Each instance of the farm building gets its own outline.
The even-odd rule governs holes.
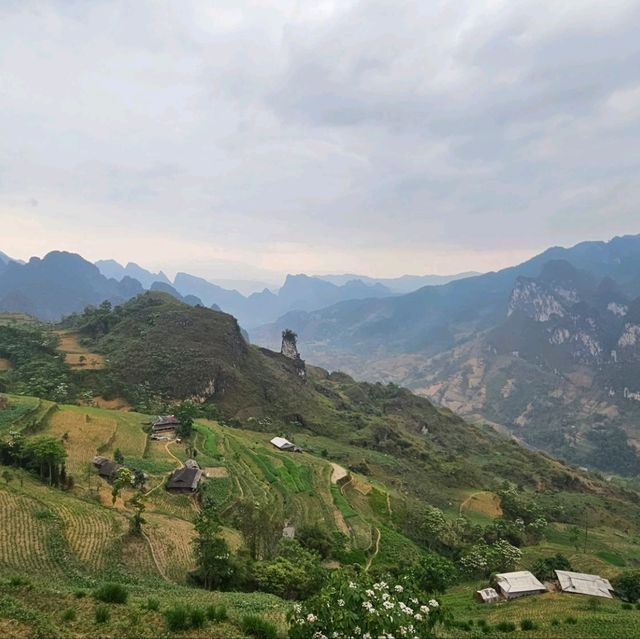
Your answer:
[[[180,425],[179,419],[173,415],[169,415],[167,416],[158,416],[152,423],[152,428],[151,426],[152,433],[157,433],[164,432],[173,431],[177,430]]]
[[[478,601],[482,603],[494,603],[500,601],[500,596],[494,588],[489,587],[476,591],[475,596]]]
[[[92,463],[97,470],[99,476],[109,481],[113,480],[118,472],[123,466],[102,456],[97,456],[93,458]]]
[[[609,598],[613,598],[611,593],[614,589],[608,580],[596,575],[557,570],[555,572],[562,592],[588,595]]]
[[[275,437],[270,440],[271,444],[278,449],[284,451],[303,452],[300,448],[294,445],[293,443],[282,437]]]
[[[497,574],[495,577],[497,588],[505,598],[510,599],[528,595],[538,594],[547,591],[545,587],[530,571],[518,571],[514,572]]]
[[[202,471],[198,468],[188,468],[185,466],[173,472],[168,481],[166,487],[168,491],[183,492],[195,492],[202,477]]]

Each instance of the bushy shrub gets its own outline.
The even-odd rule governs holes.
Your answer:
[[[621,604],[621,608],[625,610],[631,610],[633,609],[633,605],[630,603],[629,603],[626,602]]]
[[[31,586],[30,580],[21,576],[16,576],[9,577],[9,585],[13,587],[18,587]]]
[[[106,603],[125,604],[128,599],[128,591],[123,585],[115,583],[106,583],[96,590],[94,593],[95,598]]]
[[[577,623],[577,619],[574,617],[570,616],[565,619],[565,624],[570,625],[576,625]]]
[[[81,589],[78,589],[74,591],[74,596],[79,599],[83,598],[87,596],[87,592],[86,591]]]
[[[531,571],[539,580],[547,580],[556,579],[555,570],[562,570],[569,571],[573,570],[569,560],[563,555],[558,553],[554,556],[539,559],[532,564]]]
[[[103,605],[98,605],[95,610],[95,622],[100,624],[105,623],[109,620],[110,614],[109,609]]]
[[[616,594],[626,601],[635,602],[640,599],[640,571],[625,571],[612,580],[612,584]]]
[[[158,611],[160,607],[160,601],[157,599],[153,597],[149,597],[145,603],[144,607],[148,610],[151,611]]]
[[[188,608],[180,603],[165,611],[164,615],[168,630],[172,632],[184,631],[190,629],[190,612]]]
[[[495,627],[499,632],[508,633],[514,632],[516,629],[515,623],[506,621],[500,621]]]
[[[555,626],[553,627],[560,625],[560,621],[556,618],[553,618],[550,623],[551,623],[551,626]]]
[[[537,629],[537,624],[530,619],[525,619],[521,621],[520,626],[521,630],[525,631],[529,631]]]
[[[248,615],[243,617],[241,624],[241,629],[244,633],[257,639],[277,639],[278,633],[275,625],[259,616],[255,615]]]
[[[227,620],[228,618],[227,610],[225,605],[214,605],[212,604],[207,607],[206,613],[207,617],[210,621],[219,622]]]
[[[205,611],[201,608],[193,608],[190,610],[189,619],[190,627],[194,629],[198,629],[204,627],[206,619],[206,615]]]
[[[73,621],[76,619],[76,610],[73,608],[68,608],[66,609],[65,609],[62,615],[62,620],[66,622]]]

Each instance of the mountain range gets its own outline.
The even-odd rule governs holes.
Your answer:
[[[640,472],[636,450],[640,436],[640,347],[640,236],[625,236],[606,242],[584,242],[569,249],[554,247],[518,266],[437,286],[428,286],[404,296],[344,302],[318,311],[289,313],[272,324],[252,332],[252,338],[265,345],[272,344],[283,327],[297,331],[303,349],[314,362],[327,367],[345,369],[360,378],[398,382],[468,417],[489,422],[509,430],[526,443],[590,466],[630,473]]]

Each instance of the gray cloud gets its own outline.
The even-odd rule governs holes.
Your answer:
[[[30,0],[0,5],[0,222],[11,226],[11,246],[0,247],[19,256],[61,246],[95,257],[131,259],[172,270],[226,263],[248,272],[365,270],[380,274],[496,268],[551,244],[638,231],[640,112],[640,1],[613,3],[578,1],[399,2],[388,0],[306,3],[294,2],[79,2]],[[15,220],[24,220],[24,233],[15,227]]]

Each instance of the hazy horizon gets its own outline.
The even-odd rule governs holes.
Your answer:
[[[638,231],[640,115],[640,0],[605,5],[585,0],[569,2],[391,2],[379,0],[308,3],[282,0],[260,3],[202,1],[71,3],[60,0],[25,0],[0,6],[0,220],[3,250],[21,259],[53,249],[76,251],[91,260],[110,258],[168,272],[185,271],[209,278],[265,279],[287,273],[360,273],[382,277],[494,270],[523,261],[551,245],[571,245],[590,238],[606,238]]]

